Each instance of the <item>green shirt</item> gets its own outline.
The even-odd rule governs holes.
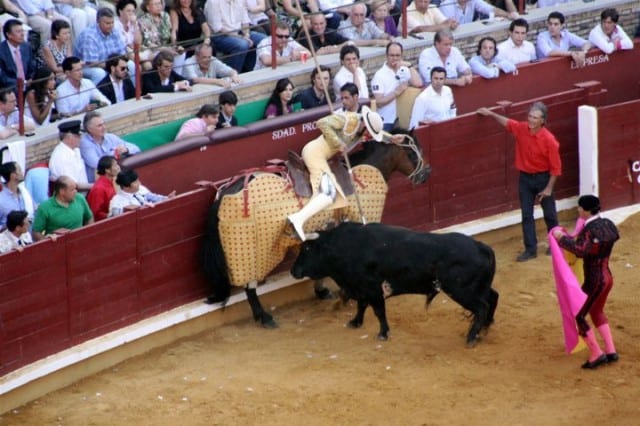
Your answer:
[[[71,230],[79,228],[89,221],[93,216],[89,206],[83,195],[76,194],[75,199],[66,206],[61,205],[54,196],[41,203],[35,215],[33,227],[33,231],[51,235],[55,230],[63,228]]]

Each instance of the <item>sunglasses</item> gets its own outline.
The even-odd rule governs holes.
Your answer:
[[[285,39],[290,37],[290,35],[288,34],[276,34],[276,37],[281,39]]]

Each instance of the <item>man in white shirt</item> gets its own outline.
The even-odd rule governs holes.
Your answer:
[[[360,66],[360,53],[358,47],[351,45],[346,45],[341,48],[340,55],[342,66],[339,70],[334,78],[333,85],[333,89],[336,97],[339,97],[342,86],[346,83],[354,83],[358,88],[358,90],[363,99],[369,99],[369,92],[366,74]]]
[[[409,127],[412,130],[422,122],[430,123],[437,122],[456,117],[456,108],[452,91],[449,87],[445,85],[446,71],[443,67],[435,67],[431,69],[431,84],[416,97],[411,116]]]
[[[57,91],[56,108],[59,114],[65,117],[83,113],[94,110],[99,107],[111,105],[111,102],[99,91],[91,80],[83,78],[83,69],[81,61],[79,58],[72,56],[65,58],[62,64],[63,71],[65,72],[66,80],[57,87]]]
[[[532,43],[526,40],[529,25],[527,21],[521,17],[511,22],[509,29],[510,38],[497,45],[498,53],[497,58],[500,60],[507,60],[514,64],[527,63],[525,62],[535,61],[537,58],[535,47]]]
[[[424,49],[420,54],[418,62],[420,75],[426,84],[430,81],[431,69],[435,67],[442,67],[446,70],[446,74],[447,79],[445,83],[449,85],[464,86],[471,84],[472,80],[471,68],[458,48],[453,46],[454,40],[453,33],[449,30],[441,30],[435,33],[433,46]]]
[[[310,52],[299,43],[292,38],[290,28],[286,22],[278,21],[276,24],[275,35],[276,47],[275,45],[276,56],[275,54],[276,65],[282,65],[301,60],[304,54],[309,59],[311,56]],[[257,47],[257,58],[254,70],[258,70],[263,68],[272,66],[271,43],[272,37],[267,37],[260,42]]]
[[[148,206],[153,207],[156,203],[175,197],[175,191],[166,196],[153,193],[140,182],[138,175],[133,169],[126,169],[119,172],[115,182],[120,188],[117,194],[111,199],[109,207],[109,217],[117,216],[129,209],[135,209],[144,206]]]
[[[16,107],[16,95],[9,87],[4,89],[0,89],[0,126],[17,132],[19,128],[19,111]],[[24,116],[24,128],[25,132],[29,132],[35,130],[35,123],[29,116]],[[10,132],[12,137],[14,133]],[[1,134],[0,139],[2,139]]]
[[[519,16],[517,12],[509,12],[494,6],[483,0],[448,0],[441,3],[439,9],[447,18],[455,20],[460,24],[470,23],[474,21],[474,17],[479,16],[491,16],[492,12],[496,16],[511,19],[517,19]]]
[[[26,211],[11,211],[7,217],[7,229],[0,234],[0,253],[5,253],[13,250],[22,251],[26,245],[33,243],[32,238],[29,232],[30,223]]]
[[[256,60],[256,53],[255,48],[267,35],[256,31],[251,31],[248,10],[243,0],[207,0],[204,7],[204,12],[207,22],[213,33],[213,42],[216,52],[225,54],[225,62],[239,73],[246,72],[253,70]]]
[[[601,14],[601,23],[591,30],[589,34],[589,42],[607,54],[613,53],[618,50],[632,50],[634,46],[633,42],[621,27],[617,24],[619,17],[617,10],[613,8],[606,8]]]
[[[458,27],[458,22],[453,19],[448,19],[435,5],[431,5],[429,0],[414,0],[407,8],[407,29],[409,33],[434,32],[445,29],[454,30]],[[403,22],[402,16],[398,23],[398,29],[402,28]]]
[[[391,42],[387,45],[386,52],[386,61],[380,69],[375,74],[371,83],[371,88],[377,104],[377,111],[383,119],[384,124],[383,129],[386,131],[391,131],[397,118],[397,103],[396,99],[410,86],[417,87],[421,87],[423,83],[421,78],[417,71],[413,68],[411,63],[403,60],[402,56],[403,52],[403,46],[397,42]],[[404,66],[409,67],[410,75],[409,81],[400,81],[396,74],[399,69]]]
[[[49,162],[50,178],[55,181],[62,176],[67,176],[73,179],[76,183],[79,191],[88,191],[92,186],[88,181],[84,162],[79,148],[81,139],[81,120],[73,120],[61,123],[58,126],[61,141],[52,152]]]

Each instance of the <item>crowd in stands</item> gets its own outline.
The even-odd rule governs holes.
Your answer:
[[[238,125],[235,113],[239,98],[229,89],[243,81],[241,73],[308,60],[312,55],[339,54],[341,67],[333,77],[331,68],[319,65],[310,74],[310,86],[295,93],[294,83],[286,77],[276,81],[263,116],[270,118],[294,112],[294,105],[307,109],[340,100],[344,110],[360,111],[362,101],[374,99],[387,131],[397,125],[398,98],[409,89],[418,90],[408,128],[457,116],[451,86],[471,86],[474,75],[489,79],[505,73],[517,73],[517,65],[553,56],[567,56],[578,66],[584,66],[586,52],[594,47],[606,53],[633,48],[633,42],[618,23],[619,15],[615,9],[605,9],[586,40],[566,30],[563,13],[553,11],[547,18],[547,31],[540,32],[534,41],[527,21],[520,16],[512,0],[410,0],[406,18],[409,33],[420,39],[423,32],[434,32],[433,45],[424,49],[415,64],[403,58],[403,45],[396,39],[403,24],[398,1],[388,0],[357,2],[350,0],[302,0],[302,11],[294,0],[282,0],[275,11],[267,0],[124,0],[112,1],[0,0],[0,4],[9,15],[4,15],[0,48],[0,140],[17,135],[20,120],[26,133],[55,120],[84,114],[84,120],[62,121],[58,126],[60,142],[52,152],[48,165],[54,193],[38,206],[22,183],[24,175],[17,163],[8,162],[0,166],[0,174],[4,182],[0,196],[0,252],[15,249],[55,234],[59,229],[73,229],[123,212],[128,208],[152,205],[167,198],[146,190],[134,170],[120,170],[119,160],[140,151],[138,147],[107,131],[104,120],[96,110],[135,97],[134,49],[139,46],[141,93],[192,91],[193,84],[209,84],[228,89],[219,96],[219,104],[204,104],[193,119],[184,122],[176,139]],[[465,23],[497,17],[511,21],[503,42],[487,36],[479,40],[476,55],[467,60],[455,45],[454,30]],[[370,81],[359,63],[361,46],[385,48],[386,60]],[[24,114],[22,121],[15,101],[20,86],[24,92]],[[269,17],[276,16],[273,35]],[[545,0],[538,0],[538,7],[546,6]]]

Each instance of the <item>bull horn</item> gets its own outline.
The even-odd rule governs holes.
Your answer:
[[[320,234],[316,232],[311,232],[313,233],[309,233],[305,234],[306,241],[307,240],[314,240],[319,238],[320,236]]]

